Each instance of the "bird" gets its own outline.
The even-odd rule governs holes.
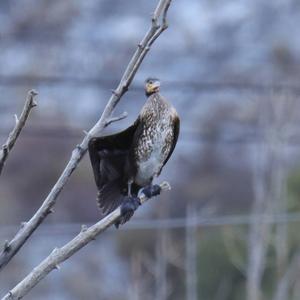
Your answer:
[[[131,126],[124,130],[115,134],[104,136],[91,138],[88,145],[89,154],[95,180],[98,190],[97,199],[98,205],[104,215],[108,214],[121,205],[121,218],[115,223],[116,227],[128,221],[132,216],[134,212],[140,204],[138,194],[142,189],[148,198],[160,194],[160,186],[153,183],[153,179],[159,176],[163,168],[171,156],[174,150],[178,139],[180,128],[180,121],[179,116],[176,110],[160,93],[160,80],[156,78],[149,78],[145,80],[145,94],[147,99],[140,112],[136,120]]]

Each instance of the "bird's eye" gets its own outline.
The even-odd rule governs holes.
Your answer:
[[[149,84],[153,84],[153,81],[149,81]]]

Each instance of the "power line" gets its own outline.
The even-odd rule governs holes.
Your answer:
[[[192,218],[190,218],[188,223],[186,218],[170,218],[151,220],[144,219],[142,220],[133,220],[131,221],[121,228],[121,230],[141,230],[174,229],[174,230],[189,227],[214,227],[232,225],[236,226],[243,225],[249,225],[255,222],[274,224],[287,223],[293,223],[300,222],[300,213],[298,213],[270,214],[242,215],[214,216],[208,217],[199,216]],[[59,234],[77,234],[80,230],[83,223],[61,223],[59,224],[46,224],[40,229],[38,234],[44,235]],[[2,225],[0,231],[0,235],[7,235],[18,230],[18,227],[13,225],[10,226],[6,225]],[[94,225],[91,223],[85,225],[89,226]]]
[[[167,88],[171,88],[175,90],[182,89],[209,91],[228,90],[228,89],[240,91],[242,90],[247,91],[252,91],[264,93],[272,91],[287,91],[297,95],[300,94],[300,88],[298,84],[286,82],[282,83],[264,83],[240,81],[241,82],[229,81],[225,82],[219,81],[197,81],[185,80],[181,81],[169,80],[163,81],[163,86]],[[10,75],[0,74],[0,85],[7,86],[25,86],[34,84],[37,85],[57,85],[86,86],[96,86],[109,89],[117,85],[119,81],[119,78],[87,77],[66,76],[58,75],[44,75],[40,76],[30,75]],[[132,84],[132,90],[141,90],[142,86]]]
[[[249,133],[244,133],[232,137],[226,138],[219,137],[218,139],[211,138],[210,136],[207,136],[200,131],[187,129],[183,129],[181,132],[181,136],[180,140],[184,142],[193,142],[201,144],[213,144],[221,146],[249,146],[256,145],[263,142],[263,137]],[[22,134],[22,138],[49,139],[56,139],[61,140],[64,142],[71,141],[76,139],[80,139],[84,137],[84,133],[82,129],[67,128],[62,126],[58,127],[56,126],[55,128],[47,127],[42,128],[40,127],[36,127],[26,128]],[[287,141],[285,141],[284,145],[289,146],[300,147],[300,137],[295,136]],[[5,137],[8,135],[11,129],[0,128],[0,136]],[[113,131],[117,132],[121,130],[121,128],[118,128]]]

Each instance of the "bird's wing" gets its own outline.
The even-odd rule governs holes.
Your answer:
[[[96,137],[91,139],[88,146],[90,159],[92,165],[95,181],[98,188],[98,196],[97,198],[99,207],[102,209],[103,213],[108,213],[115,209],[121,202],[123,197],[120,194],[123,182],[123,178],[126,161],[130,147],[131,147],[134,135],[139,123],[139,118],[135,123],[124,131],[112,135],[101,137]]]
[[[163,166],[165,165],[171,156],[174,150],[177,143],[178,138],[180,129],[180,120],[177,114],[176,114],[173,119],[173,128],[174,134],[172,142],[171,148],[168,155],[163,164]]]

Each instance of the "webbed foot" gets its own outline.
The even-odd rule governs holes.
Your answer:
[[[125,197],[125,198],[122,204],[121,205],[121,215],[117,222],[115,223],[115,227],[117,228],[121,225],[125,224],[133,216],[134,212],[138,207],[141,204],[139,198],[135,197]]]
[[[143,188],[139,191],[139,193],[143,193],[147,198],[149,198],[159,195],[161,193],[161,189],[160,185],[156,184],[154,185],[150,185]]]

